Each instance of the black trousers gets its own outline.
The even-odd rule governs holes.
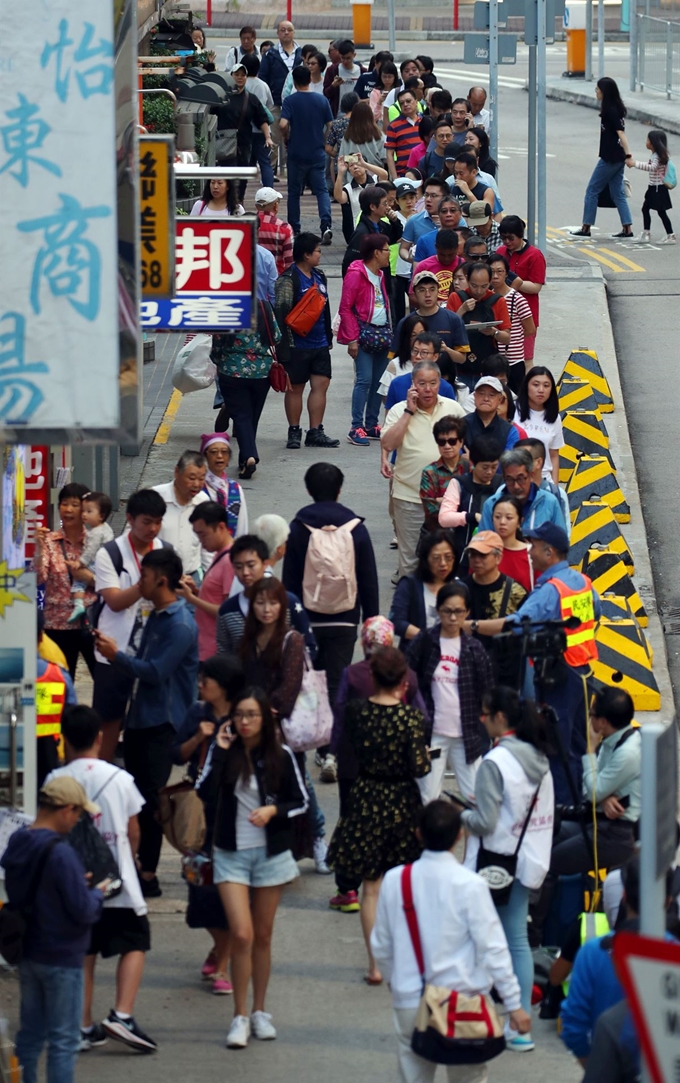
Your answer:
[[[52,735],[37,738],[37,787],[39,791],[49,773],[59,767],[58,747],[58,743]]]
[[[334,707],[335,701],[343,671],[347,666],[351,664],[358,631],[357,626],[336,626],[314,625],[313,629],[318,647],[317,657],[315,663],[315,669],[326,671],[330,706]],[[330,746],[324,746],[318,749],[319,755],[327,755]]]
[[[270,386],[268,377],[261,378],[237,377],[219,375],[220,388],[234,426],[234,434],[239,446],[239,466],[243,466],[250,457],[259,462],[259,457],[256,442],[257,429]]]
[[[508,384],[511,390],[515,395],[519,394],[526,375],[526,370],[524,362],[520,361],[509,366]]]
[[[172,747],[175,731],[170,723],[143,729],[126,729],[124,735],[124,766],[133,777],[138,789],[146,801],[139,815],[140,834],[139,861],[142,872],[155,873],[158,865],[163,837],[162,830],[155,818],[158,807],[158,793],[167,784],[172,768]]]
[[[91,634],[77,628],[65,630],[45,629],[49,637],[58,645],[65,655],[69,672],[72,678],[75,678],[76,668],[79,654],[81,654],[91,675],[94,675],[95,658],[94,653],[94,641]]]
[[[408,309],[407,302],[407,298],[411,280],[396,274],[393,280],[393,290],[394,306],[395,326],[407,313]]]

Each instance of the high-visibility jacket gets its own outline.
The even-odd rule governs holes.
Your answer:
[[[580,942],[581,946],[590,940],[596,938],[600,938],[608,934],[611,930],[606,914],[599,912],[594,913],[584,912],[580,916]],[[562,984],[563,994],[568,996],[570,974]]]
[[[575,667],[585,665],[599,656],[595,639],[595,627],[594,598],[592,581],[585,575],[581,575],[584,582],[583,587],[576,589],[569,587],[559,577],[552,578],[547,581],[557,589],[560,599],[560,611],[563,621],[575,616],[581,621],[578,628],[566,630],[567,644],[564,659],[568,665]]]
[[[36,737],[52,736],[57,737],[61,734],[61,721],[66,699],[67,685],[59,666],[53,663],[48,663],[45,673],[36,680]]]

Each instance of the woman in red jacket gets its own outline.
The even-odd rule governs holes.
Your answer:
[[[381,400],[378,390],[387,362],[392,339],[389,299],[383,270],[389,265],[390,254],[388,238],[379,232],[362,236],[360,244],[360,259],[352,262],[345,275],[339,309],[340,323],[337,342],[347,345],[349,354],[355,362],[355,382],[352,398],[352,421],[347,441],[359,446],[368,446],[371,440],[380,440],[380,427],[378,423]]]

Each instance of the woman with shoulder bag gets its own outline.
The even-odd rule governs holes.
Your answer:
[[[234,701],[231,719],[218,729],[210,767],[198,790],[206,802],[217,802],[212,854],[213,874],[227,918],[231,944],[231,971],[234,994],[234,1016],[227,1038],[227,1048],[245,1048],[252,1033],[259,1040],[271,1040],[277,1037],[270,1015],[264,1010],[271,965],[271,942],[274,920],[284,886],[300,875],[291,852],[294,820],[306,811],[309,799],[291,750],[282,743],[269,700],[260,688],[245,689]],[[252,977],[253,1012],[247,1015],[247,995]]]
[[[203,770],[215,733],[229,718],[234,698],[242,690],[244,682],[242,663],[232,656],[216,655],[200,663],[198,681],[200,700],[189,709],[175,738],[172,753],[174,763],[186,766],[186,776],[195,783]],[[211,850],[215,816],[215,803],[205,800],[204,804],[206,824],[206,835],[201,851],[182,862],[188,886],[187,926],[193,929],[206,929],[212,938],[213,945],[201,969],[203,979],[211,982],[214,995],[227,995],[233,991],[228,978],[229,952],[229,934],[226,919],[217,889],[212,880],[212,867],[209,860]]]
[[[500,858],[498,865],[507,870],[509,857],[511,885],[507,901],[500,902],[492,884],[488,881],[506,935],[515,973],[521,986],[522,1009],[530,1013],[534,968],[527,930],[529,892],[541,887],[549,869],[553,837],[554,795],[552,776],[546,750],[548,743],[545,720],[532,701],[522,702],[514,689],[502,685],[485,693],[481,716],[493,746],[483,759],[476,776],[474,808],[462,811],[462,822],[469,835],[464,864],[484,875],[484,868],[494,868],[494,859]],[[506,1032],[507,1047],[522,1051],[535,1048],[530,1034]]]
[[[371,440],[380,440],[379,416],[381,400],[378,389],[386,366],[392,342],[389,295],[383,270],[389,266],[390,254],[388,237],[379,233],[370,233],[361,238],[359,250],[361,258],[351,263],[344,278],[339,309],[340,323],[338,334],[338,343],[347,345],[349,354],[354,360],[356,374],[351,406],[352,419],[347,441],[359,446],[368,446]]]
[[[276,577],[265,577],[253,585],[248,592],[249,604],[241,647],[241,654],[247,681],[264,689],[268,696],[285,740],[283,725],[292,715],[301,691],[305,666],[305,642],[302,634],[288,627],[288,598],[282,583]],[[297,860],[307,857],[314,858],[316,872],[326,875],[329,871],[326,863],[325,818],[319,807],[315,791],[307,770],[305,752],[294,752],[295,758],[309,794],[309,813],[296,823],[294,852]]]

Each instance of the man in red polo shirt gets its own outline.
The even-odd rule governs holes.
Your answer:
[[[255,201],[258,218],[258,243],[271,252],[276,262],[278,275],[283,274],[293,263],[293,228],[278,217],[278,210],[281,194],[270,187],[263,187],[256,192]]]
[[[496,252],[505,256],[509,263],[511,273],[517,277],[507,283],[525,296],[533,317],[537,330],[539,325],[539,294],[545,283],[546,275],[546,259],[539,249],[525,241],[524,236],[525,224],[519,216],[509,215],[502,219],[499,227],[502,243]],[[532,336],[525,335],[524,346],[525,361],[533,360],[536,334]]]
[[[510,341],[511,322],[505,299],[490,289],[491,273],[488,264],[480,262],[473,264],[468,275],[468,288],[464,291],[453,290],[450,294],[447,307],[460,315],[467,329],[470,346],[470,356],[457,374],[472,390],[481,374],[484,361],[492,354],[497,353],[499,342],[505,345]],[[499,326],[476,331],[474,324],[501,321]]]
[[[404,89],[396,96],[401,110],[401,115],[394,119],[387,127],[385,147],[386,151],[388,172],[391,180],[404,175],[407,168],[410,153],[421,142],[418,130],[420,118],[418,111],[417,101],[413,91]]]

